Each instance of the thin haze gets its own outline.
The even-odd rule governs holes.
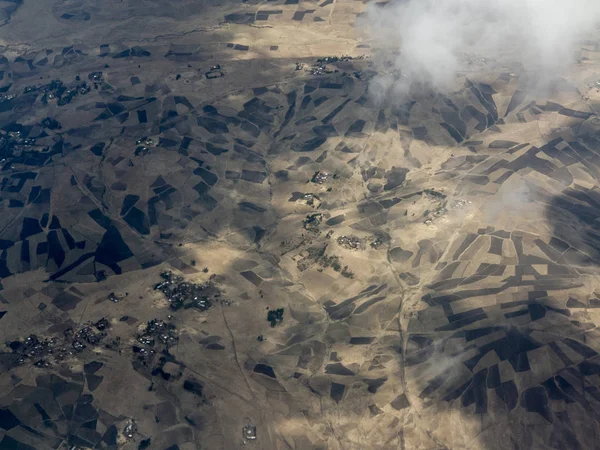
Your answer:
[[[470,66],[464,55],[474,55],[519,65],[538,78],[553,78],[576,59],[577,41],[590,36],[597,37],[597,26],[600,21],[600,0],[401,0],[391,2],[385,6],[371,6],[367,13],[366,25],[377,49],[375,60],[379,74],[372,87],[378,94],[388,94],[390,90],[400,93],[406,92],[415,81],[441,91],[451,90],[459,73]]]

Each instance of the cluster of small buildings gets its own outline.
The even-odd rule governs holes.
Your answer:
[[[462,56],[462,60],[466,62],[469,65],[483,65],[487,63],[488,63],[489,59],[472,53],[464,53]]]
[[[464,200],[460,199],[457,199],[452,201],[451,206],[454,209],[461,209],[468,205],[469,204],[471,204],[471,201]]]
[[[304,228],[308,230],[315,230],[318,228],[322,221],[323,215],[320,213],[309,214],[304,220],[303,223]]]
[[[106,330],[109,326],[108,320],[103,318],[98,321],[87,325],[75,331],[71,328],[64,331],[64,340],[61,342],[59,338],[55,336],[50,338],[41,338],[32,334],[22,341],[14,341],[9,343],[9,347],[17,357],[16,364],[23,364],[28,361],[33,362],[36,367],[42,367],[46,368],[57,362],[63,361],[81,352],[88,346],[98,346],[107,335]]]
[[[342,55],[341,57],[335,56],[326,57],[317,59],[316,63],[311,67],[310,72],[311,74],[316,76],[326,74],[337,73],[340,71],[336,68],[332,68],[327,65],[334,64],[340,62],[346,62],[354,60],[361,60],[366,58],[365,54],[354,57],[347,55]],[[360,79],[360,72],[354,72],[353,75]]]
[[[17,95],[12,93],[10,94],[4,93],[0,93],[0,103],[14,99]]]
[[[24,138],[20,131],[14,131],[4,132],[0,130],[0,162],[4,163],[11,158],[21,155],[24,151],[28,151],[36,144],[36,140],[32,138]],[[4,166],[3,170],[7,168]]]
[[[426,198],[435,203],[438,203],[439,206],[432,210],[426,210],[424,213],[425,219],[423,224],[432,225],[435,220],[447,214],[448,212],[447,196],[442,192],[432,189],[425,189],[423,192]],[[450,203],[450,208],[455,209],[461,209],[472,202],[470,201],[459,199],[455,199]]]
[[[446,207],[445,206],[441,206],[432,211],[427,210],[424,214],[427,218],[424,222],[427,225],[431,225],[435,219],[441,217],[447,213],[448,211]]]
[[[346,249],[355,250],[359,249],[361,246],[361,241],[357,236],[353,235],[342,235],[337,238],[337,241],[338,245],[345,247]]]
[[[153,319],[147,323],[145,328],[135,337],[140,344],[150,347],[154,347],[157,342],[168,348],[177,344],[179,338],[176,329],[175,325],[172,324],[159,319]],[[142,348],[138,353],[145,353],[148,351]]]
[[[144,137],[137,140],[136,143],[136,149],[134,153],[135,156],[145,155],[149,153],[151,147],[155,147],[159,144],[153,139],[148,137]]]
[[[123,436],[127,439],[133,439],[137,431],[137,426],[133,420],[129,421],[128,421],[124,428],[123,432]]]
[[[65,331],[65,337],[69,338],[72,332],[72,347],[78,352],[84,350],[88,345],[97,346],[101,340],[105,338],[107,334],[105,330],[109,327],[109,323],[104,317],[95,323],[84,327],[75,332],[71,329]]]
[[[306,193],[301,196],[297,201],[299,203],[318,208],[320,206],[321,202],[319,196],[316,195],[311,193]]]
[[[256,440],[256,426],[253,426],[253,425],[249,423],[244,426],[242,430],[243,438],[243,444],[247,444],[247,441],[251,441]]]
[[[173,310],[195,308],[204,311],[210,308],[220,297],[220,290],[210,281],[200,284],[193,283],[184,281],[184,277],[173,274],[170,270],[161,274],[163,281],[155,285],[154,289],[162,292]]]
[[[311,180],[312,183],[320,184],[323,184],[330,180],[334,176],[330,173],[325,171],[316,171]]]
[[[57,130],[62,128],[62,125],[55,119],[49,117],[45,117],[41,122],[41,126],[49,130]]]
[[[370,245],[373,249],[377,249],[382,245],[384,244],[384,240],[383,236],[379,235],[376,235],[372,236],[370,240],[371,240]]]
[[[319,76],[325,74],[330,74],[339,72],[339,70],[337,69],[333,69],[329,68],[326,64],[317,64],[313,66],[312,66],[309,72],[310,72],[311,75]]]
[[[43,93],[41,100],[43,104],[47,104],[52,101],[56,101],[59,106],[63,106],[71,102],[73,98],[79,95],[85,95],[91,91],[91,87],[85,82],[78,83],[74,86],[70,87],[65,86],[61,80],[54,80],[49,83],[40,87],[34,86],[28,86],[24,88],[24,94],[41,91]],[[94,82],[94,86],[98,89],[98,83]]]
[[[219,78],[224,76],[224,72],[223,72],[221,67],[218,63],[217,65],[212,66],[210,70],[206,72],[205,71],[205,75],[206,79],[212,79]]]
[[[353,57],[349,55],[342,55],[341,57],[333,56],[317,59],[317,63],[322,63],[326,64],[340,62],[345,62],[353,60],[361,60],[366,58],[366,56],[364,55],[360,55],[356,57]]]
[[[334,64],[340,62],[347,62],[353,60],[361,59],[365,59],[367,57],[365,55],[361,55],[357,57],[353,57],[348,55],[342,55],[341,57],[335,56],[331,56],[317,59],[315,64],[312,65],[308,71],[312,75],[319,76],[319,75],[336,73],[340,72],[338,68],[328,66],[331,64]],[[301,62],[296,62],[296,71],[305,69],[305,64]],[[354,72],[354,75],[358,78],[360,78],[360,72]]]

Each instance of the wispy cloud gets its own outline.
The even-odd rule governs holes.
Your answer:
[[[389,90],[404,94],[415,83],[428,86],[440,91],[447,91],[453,89],[458,74],[482,62],[480,58],[519,65],[528,71],[533,71],[539,77],[558,74],[566,66],[575,60],[578,41],[594,33],[600,20],[600,0],[398,0],[389,3],[383,7],[373,5],[368,9],[365,21],[361,25],[366,26],[376,49],[374,58],[379,74],[373,81],[372,89],[376,92],[389,94]]]

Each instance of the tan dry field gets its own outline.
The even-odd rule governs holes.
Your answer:
[[[527,75],[506,65],[480,66],[461,76],[452,95],[422,95],[404,103],[377,103],[368,93],[372,47],[363,29],[354,25],[367,4],[350,0],[245,2],[27,1],[3,5],[0,70],[1,94],[18,94],[0,102],[2,165],[0,215],[0,335],[5,346],[0,353],[0,448],[213,450],[522,449],[596,449],[600,440],[600,309],[600,190],[599,56],[593,42],[582,45],[580,62],[542,97],[529,94]],[[200,296],[170,303],[156,286],[165,270],[184,278]],[[318,57],[350,55],[354,58],[327,65],[332,73],[315,75],[310,72]],[[269,324],[268,313],[283,307],[283,320]],[[256,440],[244,439],[243,426],[256,426]]]

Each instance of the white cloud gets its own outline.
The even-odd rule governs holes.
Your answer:
[[[376,77],[372,86],[374,91],[387,94],[390,89],[403,93],[415,81],[432,86],[441,92],[453,89],[457,74],[470,66],[464,54],[472,54],[492,59],[519,64],[528,71],[532,71],[539,77],[558,73],[575,59],[578,41],[596,31],[600,16],[600,0],[400,0],[391,2],[383,7],[373,5],[367,10],[366,26],[377,50],[373,57],[380,75]]]

